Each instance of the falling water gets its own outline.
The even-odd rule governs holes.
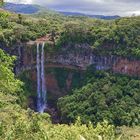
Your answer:
[[[37,44],[37,110],[39,111],[41,108],[41,99],[40,86],[40,81],[41,83],[40,78],[40,59],[39,48],[39,44]]]
[[[42,87],[42,104],[43,102],[42,106],[43,110],[45,109],[46,105],[45,101],[46,103],[46,92],[45,79],[44,66],[44,47],[45,43],[43,41],[42,48],[41,61],[41,73]]]
[[[45,79],[44,64],[44,47],[45,43],[43,43],[41,49],[41,54],[40,51],[39,47],[40,45],[38,42],[37,47],[37,111],[41,113],[43,113],[46,107],[46,94]]]

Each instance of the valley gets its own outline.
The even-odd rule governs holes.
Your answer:
[[[135,140],[139,139],[140,110],[140,22],[140,16],[124,17],[119,17],[108,20],[93,18],[86,16],[68,16],[49,10],[25,14],[18,13],[0,9],[0,111],[0,139],[5,140],[21,140],[25,139],[34,140],[68,140],[98,140],[102,139],[107,140],[125,140],[130,139]]]

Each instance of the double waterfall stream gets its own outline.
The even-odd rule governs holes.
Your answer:
[[[36,57],[37,61],[37,111],[41,113],[43,113],[46,107],[46,92],[47,92],[45,83],[45,79],[44,64],[44,47],[45,43],[43,42],[42,44],[38,43],[37,44],[37,59]]]

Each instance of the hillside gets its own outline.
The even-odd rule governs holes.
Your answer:
[[[17,13],[28,14],[32,14],[36,13],[40,11],[40,7],[36,5],[22,4],[7,3],[6,2],[2,8],[9,11]]]
[[[47,12],[48,10],[48,9],[37,5],[25,4],[19,4],[9,3],[5,3],[3,7],[2,8],[6,10],[8,10],[12,12],[26,14],[34,14],[38,12]],[[55,11],[61,14],[63,14],[67,16],[81,16],[94,18],[101,19],[109,20],[119,18],[119,16],[113,16],[97,15],[91,15],[79,13],[69,12],[65,12]]]
[[[74,12],[61,12],[61,11],[59,12],[67,16],[78,16],[76,17],[80,16],[93,18],[102,19],[108,20],[120,18],[121,17],[116,15],[112,16],[98,15],[91,15],[85,14]]]
[[[53,31],[55,44],[58,48],[68,44],[81,44],[85,43],[89,44],[92,49],[97,53],[109,55],[128,56],[132,56],[139,59],[139,36],[140,26],[139,28],[140,20],[140,16],[134,17],[125,17],[110,21],[98,20],[87,17],[88,18],[80,17],[66,17],[62,15],[55,12],[51,12],[38,13],[30,16],[22,15],[20,16],[16,14],[15,15],[8,13],[1,12],[1,34],[0,36],[2,44],[3,42],[6,46],[15,43],[19,41],[26,42],[30,40],[34,40],[47,34],[52,34]],[[10,40],[8,39],[10,35]]]
[[[0,10],[0,110],[0,139],[5,140],[9,139],[14,140],[22,140],[26,139],[39,140],[68,140],[66,139],[74,140],[97,140],[101,139],[108,140],[116,140],[139,139],[140,111],[140,22],[140,16],[128,17],[117,17],[117,19],[107,20],[97,19],[81,15],[75,16],[66,16],[50,10],[48,11],[39,12],[38,7],[31,5],[14,5],[10,8],[11,4],[6,4],[7,10]]]

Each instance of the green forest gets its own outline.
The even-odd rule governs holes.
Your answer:
[[[140,16],[125,17],[121,17],[117,19],[109,20],[96,19],[88,17],[78,16],[65,16],[59,13],[52,11],[41,12],[31,15],[17,14],[1,9],[0,10],[0,140],[83,140],[136,140],[140,139],[140,77],[127,74],[115,73],[111,70],[97,70],[93,64],[79,74],[78,71],[57,68],[49,69],[46,73],[54,74],[60,88],[64,91],[70,80],[73,74],[72,85],[68,91],[61,97],[55,100],[55,107],[57,107],[60,123],[54,124],[50,113],[48,112],[40,113],[32,109],[28,105],[28,100],[29,96],[36,95],[36,87],[32,91],[31,85],[35,83],[25,76],[30,77],[30,72],[23,72],[20,76],[15,74],[14,69],[18,56],[12,54],[13,51],[17,49],[17,44],[25,44],[30,41],[34,41],[39,38],[43,37],[47,35],[50,36],[50,45],[49,43],[45,45],[45,51],[54,55],[59,52],[67,46],[73,46],[76,44],[80,45],[84,44],[88,44],[90,48],[96,55],[107,56],[117,56],[123,58],[133,59],[139,62],[140,58]],[[68,81],[67,83],[67,77],[69,77]],[[50,97],[52,100],[53,96]]]
[[[0,36],[1,42],[6,46],[11,46],[19,41],[26,42],[30,40],[34,40],[39,37],[41,37],[47,34],[51,34],[53,38],[55,36],[56,47],[60,47],[66,44],[76,44],[88,43],[97,53],[111,55],[130,56],[134,57],[139,58],[140,52],[139,48],[140,40],[140,26],[139,28],[140,21],[140,17],[127,17],[121,18],[114,20],[109,21],[87,18],[89,17],[66,17],[57,13],[53,12],[39,13],[32,16],[27,16],[19,14],[14,15],[8,12],[0,12],[0,25],[1,23],[0,32],[1,30]],[[108,48],[104,47],[108,45]]]

